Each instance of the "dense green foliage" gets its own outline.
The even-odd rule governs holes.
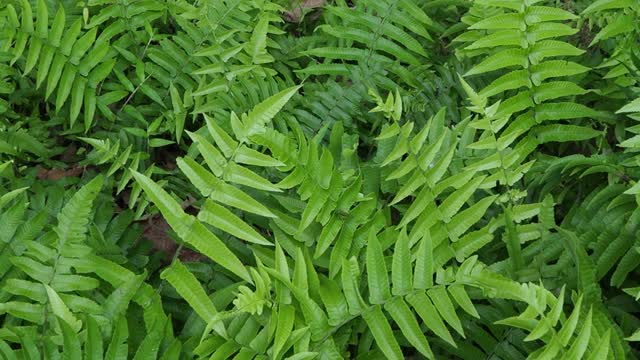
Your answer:
[[[353,0],[3,0],[0,9],[0,359],[405,359],[634,359],[639,357],[640,322],[640,101],[640,1],[636,0]]]

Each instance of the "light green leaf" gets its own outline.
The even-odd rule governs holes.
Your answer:
[[[480,220],[485,214],[487,210],[493,203],[497,199],[498,195],[490,196],[484,198],[468,208],[455,214],[447,226],[447,230],[452,241],[457,241],[458,237],[466,233],[468,229]]]
[[[84,240],[93,203],[99,192],[102,187],[103,180],[103,176],[97,176],[79,190],[78,190],[57,215],[58,224],[55,229],[57,235],[61,244],[77,242]]]
[[[198,219],[241,239],[254,243],[263,245],[272,246],[273,244],[267,240],[249,225],[242,220],[230,211],[223,207],[208,199],[198,215]]]
[[[618,113],[629,113],[640,112],[640,98],[637,98],[617,111],[615,112]]]
[[[530,75],[529,70],[516,70],[501,76],[495,80],[481,91],[479,92],[479,96],[484,97],[490,97],[501,93],[505,91],[517,89],[524,87],[531,88],[533,84],[530,79]]]
[[[176,259],[171,266],[162,271],[160,277],[168,282],[173,286],[183,299],[185,299],[192,309],[207,323],[215,318],[218,312],[202,286],[193,274],[177,259]],[[226,338],[226,330],[223,322],[217,322],[212,329],[222,336]]]
[[[632,0],[597,0],[589,5],[586,9],[584,9],[582,14],[585,15],[606,10],[626,8],[627,7],[632,7],[637,4]]]
[[[78,320],[65,304],[55,290],[48,285],[47,284],[43,284],[46,290],[48,297],[53,313],[66,323],[67,323],[74,333],[76,333],[80,330],[82,326],[82,322]]]
[[[275,159],[268,155],[261,153],[250,148],[245,145],[241,145],[237,150],[234,157],[235,162],[238,163],[257,166],[268,167],[273,167],[284,166],[285,164],[280,161]]]
[[[129,334],[126,316],[121,316],[118,320],[114,322],[113,332],[104,358],[106,360],[125,360],[128,356],[128,346],[127,341]]]
[[[279,358],[280,353],[289,337],[293,328],[295,317],[295,308],[291,305],[284,304],[280,304],[278,310],[276,330],[275,335],[273,349],[273,358],[275,359]]]
[[[630,341],[637,342],[635,341],[640,341],[640,329],[638,330],[636,330],[633,334],[626,338],[625,339],[625,340]]]
[[[198,134],[187,131],[187,133],[193,141],[197,143],[198,149],[204,158],[207,165],[210,168],[214,175],[218,177],[222,176],[225,167],[227,163],[226,159],[223,156],[217,149],[202,136]]]
[[[402,332],[405,337],[420,353],[430,359],[435,359],[434,355],[432,352],[428,342],[421,329],[412,312],[401,297],[397,297],[385,304],[385,308],[389,313]]]
[[[366,311],[362,315],[375,339],[378,346],[387,359],[399,360],[404,359],[399,344],[398,344],[389,324],[379,305],[375,305]]]
[[[323,228],[320,234],[314,255],[314,258],[318,258],[323,254],[336,239],[341,229],[344,222],[339,216],[333,215],[327,224]]]
[[[436,286],[427,291],[429,297],[440,314],[443,319],[451,326],[463,337],[465,337],[462,325],[453,305],[446,290],[443,286]]]
[[[359,285],[358,276],[360,272],[357,260],[353,257],[348,260],[343,258],[342,262],[341,281],[343,287],[343,291],[349,307],[349,313],[353,315],[359,314],[365,309],[366,305],[359,290]]]
[[[369,301],[373,304],[384,304],[391,296],[389,282],[383,251],[374,231],[370,230],[368,238],[368,243],[366,247],[366,260],[367,276],[369,288]]]
[[[577,360],[582,359],[584,354],[587,349],[591,335],[592,327],[592,309],[590,309],[585,320],[581,325],[581,330],[568,352],[566,353],[565,358],[569,360]]]
[[[608,358],[607,357],[611,346],[610,341],[611,333],[611,329],[607,329],[604,335],[600,339],[594,350],[586,360],[595,360]]]
[[[110,294],[104,302],[103,308],[104,310],[104,316],[113,321],[125,314],[130,302],[134,297],[145,280],[145,274],[132,276],[127,279]]]
[[[413,287],[416,289],[430,289],[433,285],[434,264],[433,249],[433,245],[430,232],[428,229],[424,229],[422,237],[418,249],[416,260],[416,264],[414,272],[414,282]]]
[[[479,319],[480,316],[474,306],[465,289],[463,285],[457,284],[452,284],[447,289],[449,293],[454,299],[457,304],[466,312],[472,316]]]
[[[476,176],[473,180],[454,192],[445,199],[439,207],[441,213],[445,222],[450,222],[452,217],[457,214],[459,210],[469,199],[487,176]]]
[[[402,230],[399,235],[395,245],[392,261],[392,294],[395,296],[400,296],[405,295],[412,290],[412,272],[411,255],[409,245],[409,239],[405,230]]]
[[[277,217],[263,205],[239,189],[220,180],[195,161],[188,157],[177,160],[177,165],[202,194],[216,201],[248,212],[267,217]],[[184,213],[181,210],[176,213]]]
[[[296,94],[301,87],[301,86],[295,86],[284,90],[270,97],[254,107],[252,111],[249,112],[245,124],[247,128],[247,136],[255,135],[262,132],[264,126],[272,120],[275,116],[289,100],[292,97]]]
[[[601,132],[588,127],[572,125],[564,125],[557,124],[551,125],[539,126],[535,128],[534,133],[536,137],[541,144],[551,142],[558,142],[581,141],[596,137],[602,134]]]
[[[298,231],[301,232],[305,230],[315,219],[318,215],[324,206],[328,199],[329,195],[327,191],[321,189],[317,189],[313,193],[307,205],[304,210],[299,226]]]
[[[563,325],[561,329],[557,335],[560,342],[562,346],[566,346],[571,338],[575,330],[579,320],[581,308],[582,300],[581,296],[575,303],[574,309],[569,317]]]
[[[505,13],[503,14],[495,15],[485,19],[479,21],[470,26],[469,29],[496,30],[503,29],[524,30],[520,28],[524,27],[524,20],[522,14],[516,13]]]
[[[80,338],[78,337],[77,330],[73,328],[65,321],[60,317],[59,318],[64,321],[60,321],[60,326],[62,331],[63,341],[63,352],[65,360],[82,360],[82,354],[80,344]]]
[[[13,190],[7,192],[1,196],[0,197],[0,209],[2,209],[5,205],[25,191],[29,187],[24,187]]]
[[[87,360],[103,360],[103,340],[98,323],[93,316],[89,315],[87,317],[87,339],[84,346],[85,358]]]
[[[225,244],[194,217],[185,213],[177,202],[161,187],[146,176],[133,170],[133,175],[147,195],[160,210],[162,214],[172,228],[184,241],[193,246],[200,252],[225,268],[248,282],[252,282],[251,276],[243,264],[234,253],[229,250]]]
[[[238,147],[238,143],[229,136],[229,134],[222,129],[215,121],[206,115],[204,115],[205,120],[207,125],[207,129],[213,138],[216,144],[227,158],[231,157],[234,152]]]
[[[515,66],[525,67],[527,59],[524,49],[506,49],[488,57],[479,64],[475,66],[464,75],[465,76],[480,74],[501,69],[508,67]]]
[[[406,299],[418,314],[423,321],[425,325],[435,333],[435,335],[441,338],[450,344],[455,347],[457,346],[450,333],[438,312],[429,298],[424,292],[417,292],[407,296]]]
[[[229,162],[225,168],[223,173],[223,177],[225,181],[231,182],[261,190],[275,192],[282,192],[278,187],[254,172],[233,162]]]

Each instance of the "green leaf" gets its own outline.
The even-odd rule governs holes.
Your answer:
[[[103,176],[97,176],[77,191],[57,215],[58,224],[54,229],[59,238],[60,244],[79,242],[84,240],[88,224],[93,202],[97,196],[102,186],[103,180]]]
[[[524,25],[524,20],[522,14],[514,13],[507,13],[503,14],[495,15],[494,16],[481,20],[475,23],[468,28],[472,29],[494,30],[503,29],[519,29]]]
[[[202,136],[191,132],[187,131],[187,133],[193,141],[197,143],[198,149],[204,158],[207,165],[215,175],[219,177],[222,176],[225,167],[227,163],[226,159],[223,156],[217,149]]]
[[[362,314],[362,315],[370,330],[378,346],[387,359],[397,359],[399,360],[404,358],[399,345],[396,340],[391,328],[380,307],[380,305],[374,305]]]
[[[582,296],[576,302],[573,311],[560,330],[557,335],[560,342],[562,346],[566,346],[571,338],[575,330],[579,320],[580,316],[581,307],[582,301]]]
[[[577,337],[574,341],[571,347],[565,356],[567,360],[568,359],[573,360],[573,359],[577,360],[582,359],[584,354],[587,349],[591,335],[592,327],[592,309],[590,309],[585,320],[581,325],[581,330]]]
[[[82,322],[76,318],[62,300],[55,290],[48,285],[47,284],[43,284],[46,290],[48,297],[53,313],[66,323],[73,332],[76,333],[80,330],[82,326]],[[75,334],[73,336],[75,339]]]
[[[632,16],[618,16],[611,22],[606,26],[594,37],[589,46],[592,46],[597,43],[601,41],[606,40],[618,35],[631,32],[635,29],[635,18]]]
[[[207,323],[214,319],[218,313],[214,305],[205,292],[202,286],[191,272],[177,259],[171,264],[171,266],[162,271],[160,277],[168,282],[173,286],[183,299],[185,299],[192,309]],[[218,322],[212,329],[222,336],[226,338],[226,331],[223,322]]]
[[[454,299],[457,304],[466,312],[472,316],[479,319],[480,316],[475,308],[473,303],[469,297],[463,285],[457,284],[452,284],[447,289],[449,293]]]
[[[640,330],[636,330],[633,334],[626,338],[625,339],[625,340],[630,341],[640,341]]]
[[[451,326],[463,337],[465,337],[462,325],[453,305],[446,290],[443,286],[436,286],[427,291],[429,297],[440,314],[443,319]]]
[[[327,201],[329,197],[329,193],[321,189],[317,189],[317,191],[313,192],[309,201],[306,206],[302,215],[298,230],[300,232],[304,231],[316,218],[324,206]]]
[[[157,355],[160,348],[161,343],[164,337],[165,330],[165,326],[168,320],[169,319],[165,319],[157,318],[154,322],[146,336],[144,337],[133,358],[133,360],[150,360],[157,359]]]
[[[247,186],[255,189],[274,192],[282,192],[278,187],[254,172],[233,162],[229,162],[223,173],[223,177],[225,181]]]
[[[342,290],[336,281],[322,277],[320,286],[318,291],[321,299],[325,306],[328,317],[328,322],[330,326],[338,326],[350,317],[348,308],[348,304]]]
[[[161,147],[173,144],[175,143],[174,141],[160,138],[152,138],[150,139],[149,140],[149,146],[154,148]]]
[[[43,313],[44,309],[43,306],[25,302],[13,301],[8,302],[0,303],[0,314],[9,314],[14,317],[32,322],[38,324],[44,324],[44,318]]]
[[[536,108],[535,118],[537,122],[552,120],[559,120],[581,118],[585,117],[590,118],[598,118],[600,114],[598,112],[580,104],[568,102],[562,102],[558,103],[547,103],[539,105]]]
[[[611,344],[610,346],[611,329],[607,329],[604,335],[600,339],[594,350],[586,360],[594,360],[607,358],[610,348]]]
[[[208,199],[198,215],[198,219],[241,239],[245,240],[249,242],[262,245],[273,246],[273,244],[266,239],[253,228],[233,213],[225,208]]]
[[[195,161],[187,157],[179,159],[177,161],[178,166],[189,179],[198,189],[204,196],[208,196],[216,201],[248,212],[267,217],[275,218],[276,216],[268,209],[263,205],[239,189],[220,180]],[[181,210],[177,213],[184,213]]]
[[[0,355],[4,356],[5,359],[10,360],[16,360],[18,359],[14,351],[4,340],[0,340]]]
[[[606,10],[626,8],[627,7],[633,7],[636,3],[632,0],[597,0],[589,5],[586,9],[583,10],[582,14],[585,15]]]
[[[250,41],[246,45],[248,54],[252,57],[252,62],[255,64],[260,64],[272,62],[274,58],[269,55],[266,49],[267,45],[267,35],[269,24],[269,17],[261,17],[257,24],[255,26],[252,33]]]
[[[193,93],[192,96],[197,97],[203,96],[215,93],[224,92],[229,91],[228,81],[225,79],[221,79],[212,82],[207,85],[202,86],[199,90]]]
[[[430,289],[433,285],[434,264],[433,249],[433,242],[429,230],[425,229],[419,245],[416,260],[416,265],[414,271],[414,283],[413,285],[415,289]]]
[[[367,277],[369,288],[369,301],[373,304],[384,304],[391,296],[389,282],[383,251],[374,231],[370,230],[368,238],[368,242],[366,252],[366,259]]]
[[[98,324],[93,316],[89,315],[87,318],[87,339],[85,343],[84,350],[86,360],[103,360],[103,340],[101,332]]]
[[[477,94],[482,97],[490,97],[501,93],[505,91],[517,89],[524,87],[532,88],[532,84],[530,77],[529,70],[516,70],[501,76]]]
[[[273,349],[273,358],[277,359],[285,344],[291,334],[293,328],[295,317],[295,308],[291,305],[281,304],[278,309],[277,322],[275,335]]]
[[[314,258],[317,258],[324,254],[331,244],[336,240],[337,236],[340,231],[344,221],[337,216],[333,215],[327,224],[323,228],[320,234],[314,255]]]
[[[278,160],[277,160],[270,156],[259,152],[252,149],[244,145],[242,145],[236,150],[234,158],[235,162],[243,164],[266,167],[273,167],[284,166],[285,164]]]
[[[534,131],[535,136],[541,144],[551,142],[558,142],[581,141],[593,138],[600,135],[602,133],[591,128],[587,127],[572,125],[558,125],[548,125],[536,127]]]
[[[539,104],[545,101],[555,99],[566,96],[574,96],[586,94],[588,91],[569,81],[549,81],[551,82],[546,82],[535,88],[533,95],[534,101]]]
[[[206,115],[204,115],[205,120],[207,125],[207,129],[213,138],[216,144],[227,158],[231,157],[238,147],[238,143],[234,140],[220,127],[210,118]]]
[[[399,235],[398,239],[395,245],[392,261],[392,294],[395,296],[407,295],[412,289],[412,276],[411,255],[409,247],[409,239],[405,231],[402,231]]]
[[[60,321],[60,326],[62,330],[63,340],[63,355],[65,360],[82,360],[82,354],[80,344],[80,340],[77,334],[78,330],[73,328],[67,321],[60,317],[59,318],[64,321]]]
[[[110,294],[104,302],[103,308],[104,310],[104,316],[113,321],[125,314],[130,302],[134,297],[145,280],[145,274],[132,276],[124,281],[121,285],[116,288],[114,292]]]
[[[225,268],[248,282],[252,282],[251,276],[242,262],[227,247],[221,240],[207,229],[198,221],[192,216],[185,213],[177,202],[161,187],[146,176],[135,171],[132,171],[133,175],[147,195],[159,209],[164,217],[175,232],[187,243],[191,245],[200,252]]]
[[[349,307],[349,313],[353,315],[359,314],[365,309],[366,305],[359,290],[359,285],[358,276],[360,272],[357,260],[353,257],[348,260],[343,258],[342,262],[341,281],[343,287],[343,291]]]
[[[284,90],[268,98],[254,107],[249,113],[245,122],[247,132],[247,136],[251,136],[263,132],[264,126],[272,120],[275,116],[289,100],[294,95],[295,95],[302,86],[295,86]]]
[[[435,359],[434,355],[432,352],[428,342],[421,329],[412,312],[401,297],[397,297],[385,304],[385,308],[399,327],[405,337],[420,353],[430,359]]]
[[[466,233],[468,229],[480,220],[485,214],[487,210],[494,202],[499,197],[496,195],[486,197],[464,210],[457,213],[447,225],[447,230],[452,241],[457,241],[458,237]]]
[[[515,66],[526,67],[526,57],[524,49],[506,49],[495,54],[487,58],[467,72],[464,76],[476,75],[509,67]]]
[[[417,292],[407,296],[406,299],[418,314],[426,326],[433,331],[436,335],[455,347],[457,346],[438,312],[429,298],[424,292]]]
[[[447,197],[439,207],[441,213],[445,222],[450,222],[452,218],[472,195],[484,180],[486,176],[476,176],[474,179]]]
[[[3,207],[14,199],[26,190],[29,187],[21,187],[23,188],[18,188],[14,190],[7,192],[1,196],[0,197],[0,209],[4,208]]]
[[[563,60],[550,60],[552,61],[547,61],[531,66],[530,70],[531,72],[530,78],[534,85],[540,85],[545,80],[551,78],[569,76],[580,74],[589,71],[589,68],[574,62]]]
[[[39,348],[34,341],[35,337],[33,333],[20,329],[17,333],[20,342],[24,351],[25,358],[32,360],[38,360],[42,359],[41,352],[40,354]]]
[[[76,76],[76,71],[74,67],[67,63],[60,77],[60,82],[58,85],[58,94],[56,98],[56,111],[59,111],[67,100],[73,86],[73,82]]]
[[[127,341],[129,334],[128,328],[127,321],[126,317],[122,316],[118,320],[114,322],[114,326],[111,338],[104,359],[107,360],[125,360],[128,356],[128,346]]]
[[[629,113],[640,112],[640,98],[637,98],[617,111],[615,112],[618,113]]]

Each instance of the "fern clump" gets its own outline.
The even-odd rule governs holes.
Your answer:
[[[533,0],[424,1],[136,0],[7,0],[0,7],[0,359],[434,359],[633,359],[638,358],[640,242],[639,96],[638,3],[624,0],[557,2]]]

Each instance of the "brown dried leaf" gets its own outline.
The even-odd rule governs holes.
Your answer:
[[[173,240],[169,234],[171,230],[170,226],[163,217],[158,215],[149,218],[144,227],[143,235],[153,243],[153,248],[157,251],[161,251],[167,254],[166,260],[169,261],[174,257],[179,245]],[[180,252],[178,258],[183,261],[200,261],[206,259],[205,256],[195,251],[183,247]]]
[[[301,2],[294,0],[292,4],[292,9],[284,14],[285,21],[299,23],[301,20],[304,12],[317,8],[323,7],[327,1],[325,0],[305,0]]]
[[[77,177],[81,175],[84,171],[84,167],[76,166],[69,169],[58,169],[60,168],[52,169],[46,169],[39,166],[37,168],[37,177],[41,180],[59,180],[66,177]]]

